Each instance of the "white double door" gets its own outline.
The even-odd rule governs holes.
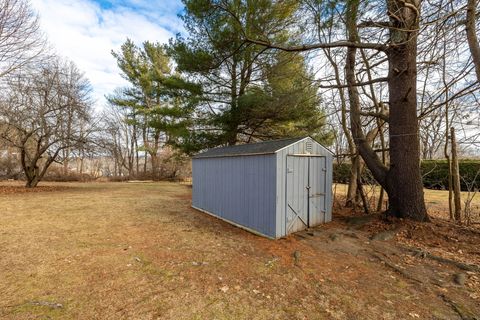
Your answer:
[[[305,229],[305,228],[317,225],[325,221],[326,207],[326,158],[321,156],[287,156],[286,201],[286,222],[287,234]]]

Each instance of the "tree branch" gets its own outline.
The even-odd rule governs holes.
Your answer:
[[[345,40],[335,41],[327,43],[322,43],[308,44],[293,46],[285,46],[271,43],[267,41],[253,39],[246,37],[244,42],[252,43],[258,45],[264,46],[272,49],[276,49],[288,52],[299,52],[312,50],[317,49],[333,48],[342,47],[349,47],[369,49],[383,51],[387,51],[387,46],[383,44],[354,42]]]

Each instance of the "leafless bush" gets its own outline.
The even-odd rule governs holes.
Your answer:
[[[94,180],[91,175],[84,173],[70,172],[65,174],[63,167],[58,164],[49,167],[45,175],[42,180],[46,181],[65,182],[86,182]]]

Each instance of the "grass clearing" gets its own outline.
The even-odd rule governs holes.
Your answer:
[[[478,273],[468,274],[466,287],[455,286],[450,279],[458,270],[421,259],[411,258],[404,268],[420,268],[418,272],[431,282],[421,285],[403,277],[372,257],[374,250],[384,252],[387,258],[400,264],[406,259],[391,242],[372,245],[367,232],[359,231],[354,234],[341,220],[316,228],[319,235],[314,237],[301,234],[274,241],[256,236],[190,208],[190,187],[171,183],[52,183],[46,192],[0,194],[0,293],[0,317],[7,319],[350,319],[406,319],[414,317],[445,319],[460,318],[459,314],[441,299],[440,293],[446,294],[467,312],[479,314]],[[292,255],[295,250],[301,253],[300,262],[295,264]],[[442,286],[434,285],[433,281],[444,281]]]

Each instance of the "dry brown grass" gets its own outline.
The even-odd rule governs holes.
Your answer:
[[[274,241],[258,237],[190,208],[190,188],[172,183],[64,183],[50,185],[60,187],[56,191],[0,195],[0,317],[8,319],[387,319],[425,318],[452,319],[460,317],[438,294],[447,290],[465,309],[478,311],[474,288],[460,288],[450,284],[440,288],[420,285],[403,278],[365,253],[369,247],[368,238],[361,234],[358,238],[341,237],[339,241],[330,240],[331,234],[346,232],[346,226],[336,223],[316,228],[322,235],[308,238],[296,236]],[[291,254],[297,250],[301,253],[300,263],[295,265]],[[442,266],[446,278],[456,271]],[[417,260],[423,266],[426,262]]]

